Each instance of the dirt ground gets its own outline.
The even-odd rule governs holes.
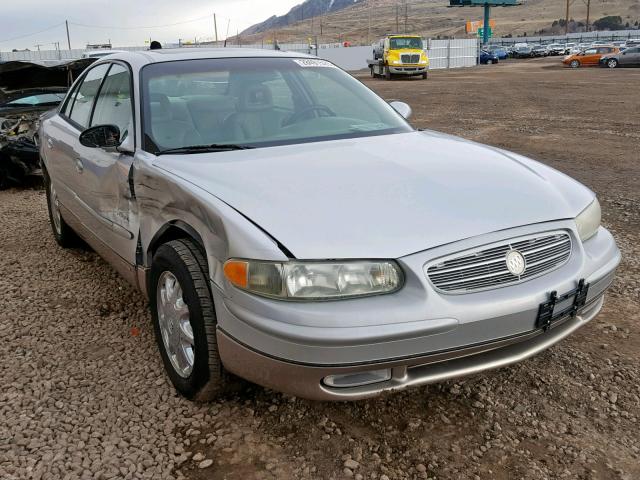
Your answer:
[[[573,336],[539,356],[509,368],[356,403],[332,404],[309,402],[251,386],[235,396],[208,405],[195,405],[177,396],[164,375],[145,301],[94,254],[83,250],[62,251],[55,245],[48,225],[44,192],[37,190],[0,191],[0,306],[0,479],[35,479],[178,478],[218,480],[313,478],[422,479],[640,479],[640,70],[562,69],[554,58],[459,70],[432,72],[429,80],[363,80],[384,97],[406,100],[414,107],[414,126],[439,130],[503,147],[541,160],[579,179],[598,193],[604,211],[604,223],[612,230],[625,257],[601,315]]]

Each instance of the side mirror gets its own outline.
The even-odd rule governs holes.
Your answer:
[[[120,128],[114,125],[96,125],[85,130],[80,134],[79,141],[83,146],[91,148],[115,148],[119,146],[121,142],[120,137]]]
[[[394,100],[389,102],[390,106],[403,117],[406,119],[410,118],[412,114],[412,108],[407,103],[399,101]]]

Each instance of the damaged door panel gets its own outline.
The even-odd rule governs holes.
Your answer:
[[[34,180],[38,181],[41,174],[39,159],[38,130],[41,116],[59,105],[64,98],[69,87],[82,71],[96,59],[80,59],[82,60],[29,62],[16,61],[0,63],[0,189],[23,185]]]

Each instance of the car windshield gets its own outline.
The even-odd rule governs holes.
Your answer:
[[[31,106],[45,106],[50,105],[55,106],[61,102],[64,98],[65,94],[61,93],[45,93],[43,94],[38,94],[20,98],[14,100],[6,103],[6,106],[16,107]]]
[[[390,39],[390,48],[394,50],[397,49],[423,49],[423,42],[421,38],[411,37],[394,37]]]
[[[202,59],[154,63],[142,69],[143,124],[145,150],[155,153],[170,150],[211,145],[262,147],[407,132],[413,131],[412,127],[384,101],[354,78],[327,61],[309,58],[231,58],[227,59]]]

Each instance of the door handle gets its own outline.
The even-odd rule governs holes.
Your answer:
[[[78,158],[76,158],[75,161],[75,167],[77,172],[79,173],[83,173],[84,167],[82,159]]]

